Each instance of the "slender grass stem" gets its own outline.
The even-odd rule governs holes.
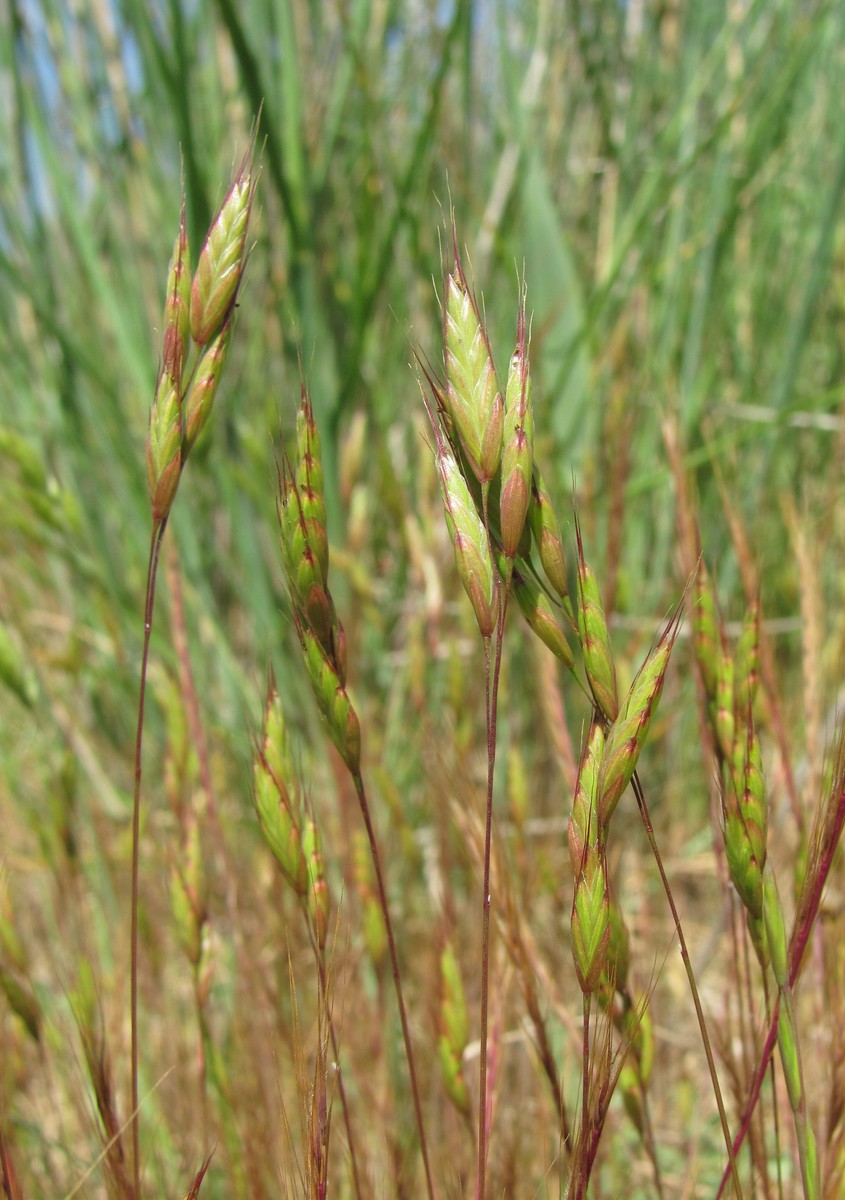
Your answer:
[[[637,802],[647,836],[661,879],[675,926],[682,958],[688,980],[702,1039],[729,1159],[729,1173],[732,1179],[736,1196],[740,1200],[743,1195],[732,1140],[710,1040],[694,974],[680,919],[656,840],[645,796],[636,771],[631,779]]]
[[[484,851],[481,947],[480,1049],[479,1056],[479,1085],[478,1144],[476,1200],[484,1200],[486,1192],[487,1130],[487,1093],[489,989],[490,897],[490,868],[491,862],[493,773],[495,758],[495,684],[491,687],[490,639],[484,639],[486,708],[487,714],[487,747],[488,761]],[[497,658],[500,653],[501,641],[500,637],[497,648]]]
[[[134,1200],[141,1200],[140,1144],[138,1112],[139,1096],[138,1072],[138,936],[139,851],[140,833],[140,805],[142,774],[142,750],[146,684],[160,548],[167,523],[166,519],[153,524],[148,561],[144,613],[144,632],[135,745],[132,829],[132,852],[130,898],[130,1027],[131,1115],[133,1155]]]
[[[369,843],[381,910],[385,924],[395,992],[398,1006],[409,1073],[412,1096],[426,1180],[426,1190],[429,1200],[434,1200],[434,1192],[424,1125],[420,1094],[410,1033],[402,987],[398,956],[381,864],[381,859],[362,775],[360,770],[352,773],[355,788]]]

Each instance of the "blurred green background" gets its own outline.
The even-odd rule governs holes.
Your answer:
[[[842,654],[843,304],[845,300],[845,7],[836,0],[627,0],[248,0],[7,0],[0,13],[0,849],[6,873],[35,882],[79,795],[84,829],[107,819],[125,851],[149,519],[143,450],[158,361],[164,284],[184,186],[193,258],[256,122],[261,178],[233,349],[211,426],[185,475],[168,533],[181,567],[192,661],[225,788],[249,821],[249,758],[268,662],[273,662],[296,726],[320,742],[280,584],[273,457],[292,427],[301,374],[308,380],[323,438],[338,606],[349,625],[352,682],[371,716],[373,753],[397,795],[420,800],[421,751],[408,749],[408,712],[447,705],[455,670],[408,639],[415,617],[441,621],[441,604],[458,598],[421,419],[413,352],[438,363],[440,271],[451,205],[501,369],[513,347],[519,275],[527,281],[538,455],[563,516],[575,492],[588,550],[618,625],[623,660],[632,635],[639,655],[686,582],[675,553],[675,490],[664,441],[672,428],[699,507],[703,546],[731,618],[745,607],[723,497],[742,521],[762,580],[764,615],[783,620],[776,644],[787,699],[800,691],[800,571],[793,552],[795,513],[815,565],[828,634],[817,661],[822,696],[831,698]],[[152,800],[167,720],[167,673],[175,670],[165,590],[153,639],[153,695],[147,732]],[[106,910],[123,885],[97,857],[91,882]],[[455,635],[468,626],[447,604],[444,629]],[[57,933],[41,915],[30,932],[48,940]],[[531,696],[530,670],[512,683]],[[112,934],[98,929],[105,960]]]

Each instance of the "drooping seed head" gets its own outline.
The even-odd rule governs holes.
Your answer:
[[[501,463],[504,416],[504,406],[497,382],[488,340],[476,301],[466,281],[453,231],[454,265],[446,277],[443,311],[443,335],[446,378],[446,405],[472,469],[481,484],[489,484],[496,474]]]
[[[526,329],[525,296],[523,291],[518,322],[516,347],[510,366],[505,398],[504,428],[501,473],[500,517],[502,547],[507,558],[514,559],[519,549],[531,498],[533,461],[534,423]]]
[[[609,632],[596,576],[584,557],[580,526],[576,515],[576,533],[578,549],[578,597],[577,620],[587,679],[597,707],[607,720],[611,722],[615,720],[619,710],[616,674],[612,653]]]
[[[246,241],[255,187],[254,167],[251,146],[209,230],[202,247],[191,290],[190,323],[192,337],[198,345],[204,346],[218,333],[229,316],[235,303],[246,260]]]
[[[227,322],[207,347],[199,363],[184,405],[184,427],[182,443],[183,462],[188,456],[208,422],[212,411],[219,383],[226,361],[231,340],[232,322]]]
[[[640,669],[631,686],[619,714],[608,731],[599,773],[598,808],[601,825],[606,827],[621,796],[633,776],[651,721],[659,703],[668,663],[679,627],[680,613],[679,608],[666,626],[659,640]]]
[[[599,769],[604,747],[604,733],[597,721],[593,726],[581,765],[569,825],[569,847],[575,878],[571,925],[573,957],[580,985],[585,994],[590,994],[595,990],[604,969],[610,934],[610,905],[604,843],[604,831],[601,827],[597,808]]]
[[[435,455],[441,486],[447,525],[453,545],[458,573],[472,605],[482,637],[490,638],[495,628],[498,612],[498,580],[490,553],[488,536],[461,470],[442,433],[437,416],[425,396],[424,401],[435,438]]]
[[[559,521],[555,513],[551,499],[538,466],[535,461],[532,472],[531,497],[528,519],[541,564],[549,582],[562,600],[568,597],[568,589],[565,557]]]
[[[185,199],[183,194],[180,221],[180,226],[169,265],[163,324],[164,331],[162,355],[162,371],[180,388],[190,335],[190,306],[191,290],[190,257],[185,214]]]

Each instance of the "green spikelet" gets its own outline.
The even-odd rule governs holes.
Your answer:
[[[209,421],[231,341],[231,323],[227,322],[218,334],[208,345],[200,361],[184,406],[184,428],[182,442],[182,460],[186,459]]]
[[[767,854],[766,837],[767,815],[765,788],[759,744],[749,713],[746,738],[735,745],[731,776],[732,787],[726,799],[725,832],[726,855],[730,876],[744,905],[754,919],[759,920],[762,916],[762,876]]]
[[[336,665],[329,661],[319,641],[311,630],[299,622],[297,628],[304,655],[308,673],[318,706],[327,724],[330,736],[352,775],[359,772],[361,743],[359,723],[354,709],[339,676]]]
[[[490,638],[495,628],[498,612],[498,579],[490,553],[488,536],[459,466],[442,433],[439,421],[427,399],[423,398],[435,438],[435,452],[447,525],[453,544],[458,572],[473,608],[482,637]]]
[[[646,660],[633,682],[618,717],[610,727],[600,768],[598,810],[602,827],[606,826],[621,796],[631,779],[647,735],[650,723],[658,705],[669,660],[679,626],[680,608],[669,621],[658,642]]]
[[[531,497],[528,519],[542,568],[551,586],[562,600],[568,599],[568,588],[565,557],[559,522],[539,468],[535,461],[532,472]]]
[[[254,192],[252,153],[251,147],[239,168],[237,175],[209,229],[202,247],[191,290],[190,311],[191,334],[198,345],[203,346],[212,340],[226,322],[234,306],[246,259],[246,239]]]
[[[734,677],[735,719],[737,727],[745,724],[747,714],[752,710],[759,680],[759,600],[755,600],[745,617],[734,655]]]
[[[596,988],[605,966],[610,933],[610,907],[603,831],[600,827],[597,808],[599,766],[604,746],[604,734],[597,722],[593,727],[580,770],[569,826],[569,849],[575,877],[571,924],[572,947],[576,973],[583,992],[589,996]]]
[[[559,622],[551,602],[546,594],[531,576],[514,569],[511,580],[512,593],[516,599],[521,612],[528,625],[566,668],[574,669],[574,658],[563,628]]]
[[[262,738],[254,757],[253,771],[255,808],[263,835],[286,880],[300,898],[305,896],[308,884],[307,864],[302,844],[299,789],[288,733],[279,696],[272,682],[268,685]]]
[[[693,607],[693,644],[695,656],[701,673],[707,700],[715,709],[720,663],[721,643],[720,626],[712,580],[702,559],[698,565],[696,584],[697,594],[696,602]]]
[[[577,621],[587,678],[596,706],[609,722],[614,722],[618,713],[618,699],[616,675],[612,654],[609,633],[597,581],[594,573],[584,558],[580,526],[576,518],[576,531],[578,551],[578,592]]]
[[[458,252],[454,241],[454,266],[446,278],[443,312],[443,333],[447,407],[472,470],[482,486],[488,485],[500,468],[504,420],[504,405],[499,391],[488,340],[475,299],[468,286]]]
[[[465,1117],[470,1111],[470,1096],[463,1068],[463,1056],[469,1037],[469,1025],[465,994],[458,964],[452,945],[447,942],[440,956],[440,993],[438,1050],[442,1073],[447,1092],[454,1105]]]
[[[146,455],[148,487],[154,523],[161,524],[169,514],[178,488],[182,465],[182,399],[177,382],[164,372],[160,372],[150,418]]]
[[[533,458],[534,424],[526,331],[525,297],[523,292],[518,320],[516,349],[511,361],[505,399],[504,429],[501,474],[500,519],[502,547],[507,558],[513,560],[519,550],[531,497]]]

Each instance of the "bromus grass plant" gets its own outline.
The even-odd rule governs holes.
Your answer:
[[[834,0],[735,4],[498,4],[280,0],[74,4],[14,0],[0,12],[0,1186],[3,1200],[498,1198],[839,1200],[845,1193],[845,913],[841,840],[845,811],[841,302],[845,9]],[[456,206],[444,234],[435,215],[446,184]],[[238,140],[250,150],[229,175],[226,162]]]

